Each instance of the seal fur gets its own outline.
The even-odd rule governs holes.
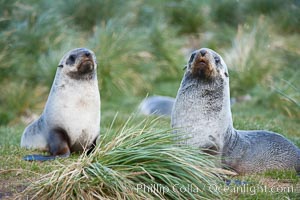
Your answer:
[[[138,110],[140,114],[147,115],[155,115],[169,117],[171,116],[173,105],[175,101],[175,98],[170,97],[166,96],[151,96],[146,98],[140,103],[139,107],[138,105]]]
[[[201,148],[211,153],[215,153],[221,156],[222,163],[240,174],[255,173],[273,169],[294,169],[300,172],[300,150],[288,140],[279,134],[268,131],[259,130],[257,131],[242,131],[234,129],[232,119],[230,104],[229,78],[226,64],[220,55],[211,49],[203,48],[193,52],[187,65],[173,108],[171,119],[171,126],[179,132],[184,133],[186,137],[185,142],[186,144]]]
[[[49,152],[51,156],[30,155],[23,158],[26,160],[49,160],[53,159],[57,156],[65,157],[69,156],[71,152],[79,152],[94,146],[99,135],[100,131],[100,95],[98,87],[97,74],[97,66],[95,54],[91,50],[84,48],[78,48],[72,50],[65,54],[59,63],[51,90],[43,112],[39,118],[24,129],[21,141],[21,147],[40,150]]]

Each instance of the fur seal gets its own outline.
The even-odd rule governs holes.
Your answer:
[[[62,157],[68,157],[71,152],[79,152],[89,148],[93,148],[100,133],[100,95],[98,87],[97,74],[97,66],[95,54],[91,50],[84,48],[78,48],[72,50],[65,54],[59,63],[51,90],[43,112],[38,119],[26,127],[23,133],[21,141],[21,147],[33,149],[37,149],[49,152],[51,156],[35,155],[29,155],[22,158],[28,161],[37,160],[41,161],[55,159],[57,156]]]
[[[251,131],[242,131],[234,129],[232,119],[230,103],[229,79],[227,66],[221,56],[211,49],[203,48],[193,52],[188,62],[173,108],[171,119],[171,126],[177,130],[176,132],[181,131],[188,136],[186,143],[195,147],[203,148],[211,152],[216,152],[221,158],[223,164],[241,174],[257,173],[273,169],[294,169],[300,172],[300,150],[288,140],[279,134],[263,130]]]
[[[152,96],[144,99],[140,104],[138,108],[139,112],[140,113],[144,115],[156,115],[170,117],[172,112],[173,105],[175,101],[175,98],[164,96]]]

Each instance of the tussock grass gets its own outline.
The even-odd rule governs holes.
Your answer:
[[[212,4],[212,7],[211,7],[213,11],[211,13],[212,19],[216,22],[220,24],[225,24],[231,26],[238,26],[238,25],[243,23],[245,19],[245,15],[243,15],[242,6],[245,4],[241,3],[237,3],[236,1],[228,0],[221,0],[217,3],[219,4]]]
[[[239,1],[233,0],[205,1],[192,0],[182,1],[171,0],[159,1],[116,0],[58,1],[46,0],[36,1],[0,0],[0,139],[0,168],[6,171],[0,174],[0,188],[11,181],[20,180],[23,188],[29,177],[35,180],[40,177],[36,173],[43,174],[53,171],[36,184],[33,191],[38,191],[38,196],[45,197],[57,192],[56,197],[70,194],[73,199],[93,194],[109,198],[114,194],[116,198],[125,198],[125,192],[131,195],[127,198],[155,198],[149,194],[139,193],[132,188],[130,189],[120,186],[126,183],[133,185],[142,182],[165,184],[169,179],[184,184],[193,178],[199,180],[201,163],[193,171],[188,167],[193,165],[190,160],[184,162],[179,154],[186,155],[186,158],[196,159],[194,149],[187,156],[185,147],[172,146],[173,142],[165,127],[169,127],[169,119],[160,119],[165,123],[155,128],[146,122],[135,119],[126,125],[121,126],[145,96],[155,94],[175,96],[183,73],[181,69],[187,63],[182,54],[182,48],[191,49],[205,47],[213,48],[223,56],[230,70],[231,95],[235,97],[249,93],[252,98],[249,102],[236,103],[232,108],[235,126],[240,129],[267,129],[282,133],[300,146],[299,132],[300,128],[299,113],[299,68],[300,62],[299,55],[300,5],[298,0],[277,1],[265,0],[251,0]],[[75,47],[86,47],[95,51],[99,65],[98,79],[100,84],[102,103],[101,140],[97,151],[91,157],[72,155],[70,159],[55,161],[56,165],[45,163],[28,163],[21,160],[22,156],[36,152],[19,148],[21,135],[26,123],[41,112],[51,86],[58,61],[65,52]],[[252,199],[299,198],[295,192],[289,195],[264,193],[256,194],[229,194],[230,198]],[[259,175],[253,184],[259,183],[261,178],[271,182],[275,179],[291,179],[284,176],[285,172],[278,172],[278,176]],[[0,195],[12,195],[17,192],[5,187]],[[156,199],[176,197],[174,193],[168,195],[156,194]],[[117,111],[120,115],[111,128],[110,123]],[[208,198],[218,199],[224,195],[212,196],[203,189]],[[215,182],[215,178],[205,175],[204,180]],[[199,197],[184,193],[182,198]],[[152,166],[141,158],[154,160]],[[202,167],[203,175],[212,171]],[[143,138],[136,130],[143,130]],[[19,169],[18,174],[9,169]],[[142,123],[148,124],[144,130]],[[143,142],[138,143],[136,138]]]
[[[8,82],[5,87],[2,88],[2,94],[0,97],[0,103],[7,105],[4,107],[0,107],[0,125],[5,124],[9,122],[12,124],[18,122],[18,118],[14,118],[19,115],[25,114],[26,110],[27,112],[28,107],[38,107],[38,102],[39,104],[46,91],[46,89],[42,87],[35,87],[37,88],[30,91],[25,90],[28,86],[28,85],[25,81],[17,83],[15,82]]]
[[[216,4],[203,1],[190,0],[184,3],[179,1],[149,2],[140,2],[133,0],[125,1],[99,1],[91,0],[83,3],[79,1],[66,1],[54,3],[48,0],[38,2],[32,1],[25,2],[4,0],[0,2],[3,15],[0,20],[0,25],[3,29],[0,34],[0,80],[2,89],[7,80],[16,82],[26,80],[28,86],[34,88],[37,84],[49,87],[52,83],[56,65],[63,53],[72,48],[83,46],[93,49],[96,53],[99,63],[99,80],[102,96],[109,98],[115,95],[122,96],[143,96],[159,92],[165,81],[175,82],[181,78],[181,69],[186,62],[180,50],[191,36],[202,39],[196,44],[191,44],[195,49],[206,46],[213,48],[218,51],[226,49],[227,55],[225,59],[231,71],[231,92],[233,96],[243,95],[252,92],[259,85],[263,85],[259,90],[269,91],[270,87],[282,89],[281,84],[273,86],[273,77],[278,74],[278,68],[283,64],[287,66],[282,71],[289,71],[291,59],[285,62],[281,54],[276,48],[285,49],[290,53],[297,52],[297,34],[292,35],[295,39],[292,43],[287,40],[291,35],[280,36],[286,33],[297,33],[299,20],[296,14],[300,7],[296,1],[290,0],[283,4],[279,1],[250,1],[237,2],[229,0],[223,0]],[[272,108],[277,108],[283,98],[273,89],[273,93],[267,96],[277,99]],[[6,124],[18,116],[12,113],[20,113],[20,110],[12,109],[10,117],[3,120],[1,124]],[[295,116],[295,112],[280,108],[287,116]],[[283,79],[294,85],[298,85],[287,77],[277,77]],[[265,92],[260,92],[259,99],[265,98]],[[169,89],[162,89],[162,93],[169,94]],[[287,104],[289,110],[294,109],[293,104]],[[294,55],[293,60],[299,60]],[[294,96],[288,92],[287,96]],[[208,38],[201,35],[210,35]],[[8,102],[3,101],[3,106]]]
[[[300,117],[300,88],[296,85],[294,85],[293,80],[286,80],[282,79],[275,82],[273,82],[273,84],[270,89],[271,89],[269,93],[266,94],[266,97],[269,101],[273,108],[280,110],[285,114],[291,118],[299,119]],[[300,74],[300,73],[295,73],[299,76]]]
[[[216,4],[211,5],[212,10],[211,13],[212,19],[217,23],[224,24],[228,25],[232,27],[237,27],[242,24],[246,24],[254,18],[257,18],[263,16],[269,16],[271,21],[269,22],[276,24],[280,31],[292,33],[299,32],[299,15],[295,15],[296,12],[299,12],[299,2],[296,0],[288,0],[283,3],[282,1],[278,0],[245,0],[241,2],[230,0],[221,0]]]
[[[207,155],[202,154],[197,150],[182,146],[176,145],[174,135],[168,130],[157,129],[158,119],[150,120],[136,121],[129,119],[125,124],[116,130],[111,129],[102,135],[95,151],[89,156],[83,155],[76,161],[65,165],[59,164],[54,171],[44,176],[39,180],[31,185],[26,189],[25,194],[31,194],[33,198],[52,199],[90,199],[94,198],[103,199],[198,199],[220,199],[221,197],[218,191],[208,186],[215,184],[222,184],[221,179],[216,174],[220,171],[215,165],[213,160]]]
[[[105,92],[107,96],[110,95],[117,90],[122,92],[132,87],[131,94],[136,94],[144,90],[149,87],[145,79],[145,76],[142,76],[140,72],[143,70],[147,70],[144,65],[143,57],[140,56],[140,52],[148,50],[142,45],[145,38],[145,30],[142,28],[121,27],[125,23],[130,23],[131,19],[129,18],[124,18],[123,20],[119,19],[112,19],[96,27],[94,35],[89,42],[94,51],[99,52],[97,53],[99,76],[99,82],[101,90]]]
[[[263,18],[260,18],[254,28],[250,30],[246,27],[239,26],[239,28],[231,49],[225,53],[225,59],[229,68],[231,77],[231,85],[230,83],[232,97],[249,93],[256,96],[257,104],[265,106],[271,109],[281,110],[281,112],[291,118],[295,119],[299,118],[300,104],[300,91],[298,87],[299,83],[299,72],[297,68],[299,65],[299,56],[292,47],[288,48],[282,45],[286,42],[282,38],[278,38],[276,34],[272,35],[272,27],[267,25],[267,21]],[[288,38],[287,42],[295,40]]]
[[[192,0],[188,0],[186,1],[171,1],[165,4],[166,10],[165,8],[167,17],[171,24],[179,28],[179,32],[185,34],[194,34],[201,30],[205,28],[206,22],[208,21],[207,19],[209,12],[209,8],[205,2],[206,1]]]
[[[71,20],[72,24],[76,25],[76,27],[81,29],[82,31],[91,33],[96,26],[100,24],[108,21],[115,16],[117,16],[121,19],[125,15],[127,10],[129,9],[131,4],[130,1],[114,0],[115,1],[105,0],[100,1],[98,0],[91,0],[83,2],[79,0],[65,0],[55,4],[56,8],[61,14],[63,18],[67,18]]]
[[[149,34],[149,41],[150,51],[153,56],[153,61],[155,61],[151,63],[153,69],[151,73],[155,74],[154,80],[162,79],[166,81],[175,77],[180,73],[183,65],[185,64],[183,56],[179,50],[182,45],[182,41],[177,39],[176,36],[178,29],[170,27],[160,19],[158,22],[153,22],[150,27],[148,34]]]
[[[268,78],[270,73],[276,72],[281,64],[276,54],[277,53],[270,48],[271,44],[269,38],[268,32],[262,30],[269,28],[266,23],[268,23],[262,18],[260,18],[257,23],[250,31],[248,27],[239,26],[236,37],[234,38],[232,48],[227,51],[224,56],[227,64],[230,71],[231,81],[230,85],[233,96],[249,93],[252,89],[261,84]]]
[[[39,4],[28,1],[26,2],[12,1],[9,5],[11,10],[6,10],[3,12],[8,14],[2,20],[10,22],[0,34],[0,63],[1,61],[0,70],[1,68],[0,80],[13,79],[25,80],[33,86],[37,83],[42,84],[48,83],[47,81],[53,78],[48,74],[49,70],[43,70],[50,65],[43,66],[39,65],[40,58],[50,56],[61,48],[63,49],[62,44],[66,47],[71,40],[74,45],[76,37],[76,33],[67,26],[69,21],[60,17],[53,8],[45,6],[46,1],[42,2]],[[55,67],[59,61],[56,61],[55,65],[50,67]],[[3,9],[7,9],[5,5]],[[59,57],[55,59],[61,59]]]

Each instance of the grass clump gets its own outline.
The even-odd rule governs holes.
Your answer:
[[[92,198],[105,199],[153,199],[157,198],[164,199],[220,199],[221,197],[218,191],[208,187],[212,184],[221,184],[221,179],[215,174],[218,170],[215,166],[213,160],[207,155],[203,155],[197,150],[181,146],[175,145],[175,136],[168,130],[157,129],[157,120],[144,120],[138,122],[130,119],[116,131],[108,130],[107,133],[101,136],[100,141],[95,150],[90,156],[83,155],[75,162],[64,165],[57,166],[58,169],[46,175],[26,189],[26,194],[34,194],[34,198],[41,198],[46,199],[50,198],[71,199],[88,199]]]
[[[229,0],[221,0],[216,4],[212,4],[211,6],[212,10],[211,15],[213,20],[218,23],[223,24],[224,24],[235,27],[237,26],[245,20],[245,17],[242,13],[241,7],[242,3],[239,3],[235,1]]]
[[[112,95],[113,92],[120,92],[128,91],[130,94],[137,94],[149,87],[146,81],[146,77],[141,75],[141,71],[147,70],[144,65],[145,65],[144,58],[140,56],[140,52],[146,51],[147,49],[143,47],[145,32],[143,28],[123,27],[121,26],[125,23],[130,23],[131,19],[129,18],[119,19],[112,19],[96,27],[94,35],[89,41],[89,43],[92,48],[97,53],[99,76],[99,82],[101,90],[108,96]],[[133,88],[130,92],[128,90],[128,88]]]
[[[23,19],[12,24],[9,29],[0,34],[2,50],[0,52],[0,60],[4,65],[0,66],[3,68],[3,72],[0,76],[7,79],[16,77],[23,79],[30,80],[30,83],[34,84],[38,82],[40,83],[43,81],[44,77],[43,71],[38,68],[37,60],[43,55],[47,55],[51,51],[59,48],[65,38],[67,38],[68,31],[61,27],[64,27],[64,22],[58,20],[57,16],[54,16],[51,12],[40,14],[33,12],[27,19]]]
[[[18,83],[14,82],[10,82],[6,84],[6,87],[0,87],[1,90],[2,88],[2,94],[0,97],[0,103],[7,105],[4,107],[0,107],[0,125],[3,125],[9,123],[13,124],[19,121],[19,119],[15,117],[26,113],[27,112],[29,107],[31,107],[31,108],[40,106],[41,108],[41,105],[36,105],[41,102],[46,91],[47,90],[43,87],[35,87],[37,88],[30,90],[32,91],[27,91],[26,88],[29,85],[25,81]]]
[[[296,53],[292,45],[291,44],[288,48],[284,46],[279,49],[281,57],[281,67],[277,74],[273,76],[273,78],[269,82],[269,86],[268,91],[263,95],[265,99],[269,102],[269,106],[263,101],[264,104],[272,109],[275,109],[280,111],[287,116],[292,119],[300,119],[300,89],[299,87],[300,81],[298,77],[300,76],[300,72],[298,68],[300,64],[299,53]],[[288,38],[290,42],[294,42],[294,38]]]
[[[130,1],[114,0],[113,1],[107,0],[101,0],[103,1],[95,0],[84,1],[76,0],[67,0],[56,3],[57,9],[62,16],[71,20],[72,24],[74,24],[83,31],[88,32],[92,32],[96,25],[107,21],[115,16],[123,17],[126,13],[131,4]]]
[[[294,83],[292,79],[290,80],[286,80],[282,79],[275,82],[273,82],[271,86],[270,91],[266,94],[266,98],[270,104],[269,107],[271,107],[277,110],[279,110],[286,115],[291,118],[298,119],[300,119],[300,88],[296,85]],[[300,74],[296,72],[296,74]]]
[[[226,51],[224,58],[230,71],[231,81],[230,87],[232,96],[243,95],[248,93],[254,88],[261,84],[267,79],[269,74],[277,70],[281,64],[279,59],[275,56],[276,52],[271,50],[270,47],[269,37],[266,32],[262,31],[266,28],[266,21],[262,18],[260,18],[255,26],[249,30],[249,27],[245,26],[239,26],[236,37],[234,38],[232,48]]]
[[[185,64],[183,61],[183,56],[179,50],[182,42],[176,38],[177,29],[175,28],[168,27],[167,24],[160,22],[158,23],[153,23],[149,30],[149,40],[150,52],[153,56],[152,68],[154,68],[155,72],[150,72],[155,74],[155,80],[163,79],[164,80],[172,79],[180,74],[183,64]]]
[[[166,3],[165,8],[167,14],[166,14],[169,20],[171,25],[177,26],[179,28],[179,32],[185,34],[194,34],[204,29],[207,20],[206,16],[207,16],[209,11],[209,7],[205,1],[193,0],[189,0],[187,1],[175,1]]]

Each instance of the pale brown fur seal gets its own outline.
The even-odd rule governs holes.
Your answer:
[[[51,156],[33,155],[25,156],[23,160],[47,160],[54,159],[56,156],[65,157],[69,156],[71,152],[76,152],[93,147],[95,144],[100,132],[100,95],[98,87],[97,74],[97,66],[95,54],[91,50],[84,48],[78,48],[70,51],[63,56],[58,66],[53,84],[46,104],[43,112],[39,119],[30,124],[24,131],[21,141],[21,147],[43,150],[49,152]]]
[[[140,114],[147,115],[153,115],[169,117],[171,116],[173,105],[175,101],[175,98],[164,96],[152,96],[145,98],[140,104],[138,107],[138,110]]]
[[[268,131],[261,130],[253,131],[242,131],[234,129],[231,115],[230,102],[229,79],[227,66],[221,56],[211,49],[203,48],[192,53],[187,65],[180,87],[178,91],[171,118],[172,127],[183,133],[187,136],[186,143],[195,147],[204,148],[210,152],[214,152],[221,156],[223,164],[241,174],[262,172],[267,170],[278,169],[294,169],[299,172],[300,170],[300,150],[288,140],[279,134]]]

